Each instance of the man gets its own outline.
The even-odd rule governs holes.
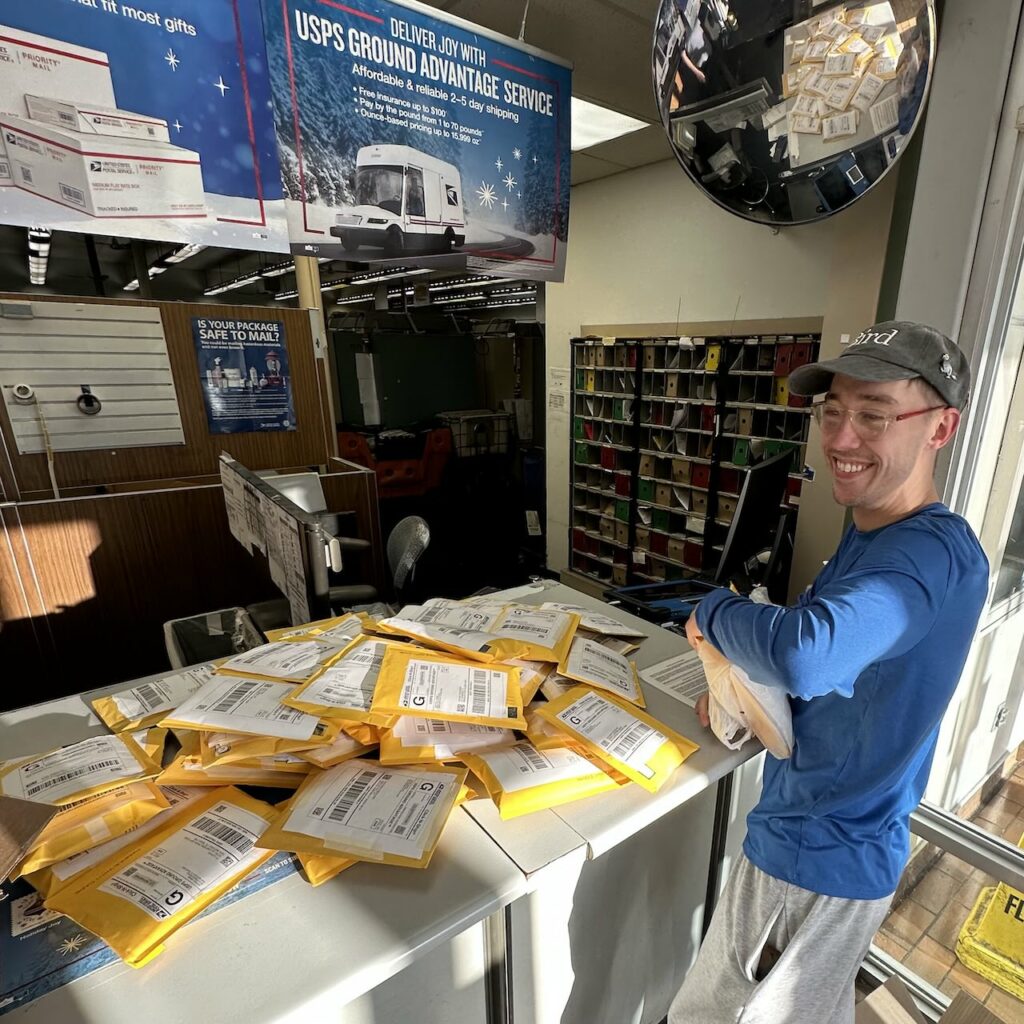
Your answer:
[[[988,589],[988,563],[969,525],[939,502],[933,478],[937,453],[952,440],[969,395],[970,369],[958,347],[936,330],[919,324],[888,321],[865,331],[836,359],[799,368],[789,378],[795,394],[827,396],[815,408],[835,501],[852,511],[852,521],[832,558],[793,608],[758,605],[722,589],[703,600],[686,628],[692,645],[708,642],[759,682],[782,688],[790,695],[795,741],[791,759],[766,758],[761,799],[748,818],[743,854],[733,870],[696,963],[672,1005],[668,1024],[850,1024],[854,1017],[854,979],[869,945],[886,914],[909,853],[909,816],[925,790],[942,717],[959,680]],[[697,711],[706,726],[706,705]]]

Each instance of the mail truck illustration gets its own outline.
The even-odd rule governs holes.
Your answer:
[[[361,148],[357,153],[355,184],[356,204],[337,213],[331,234],[339,238],[347,250],[355,250],[362,246],[383,248],[388,255],[399,256],[408,251],[449,252],[465,243],[465,220],[460,172],[455,166],[408,146],[394,145],[375,145]]]

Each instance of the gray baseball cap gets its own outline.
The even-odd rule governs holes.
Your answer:
[[[834,374],[839,373],[858,380],[873,381],[907,380],[920,377],[935,389],[949,406],[962,410],[968,402],[971,379],[969,363],[957,345],[939,331],[927,325],[912,322],[888,321],[874,325],[850,341],[844,352],[838,358],[805,365],[794,370],[789,377],[789,390],[797,395],[812,396],[828,391]]]

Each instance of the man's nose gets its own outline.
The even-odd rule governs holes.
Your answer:
[[[828,443],[831,448],[842,450],[854,450],[861,446],[861,438],[853,427],[852,420],[849,414],[845,414],[839,427],[830,437]]]

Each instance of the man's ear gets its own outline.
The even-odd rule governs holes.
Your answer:
[[[929,441],[929,447],[937,451],[946,446],[952,439],[959,425],[961,418],[961,412],[951,406],[942,411],[941,415],[937,421]]]

